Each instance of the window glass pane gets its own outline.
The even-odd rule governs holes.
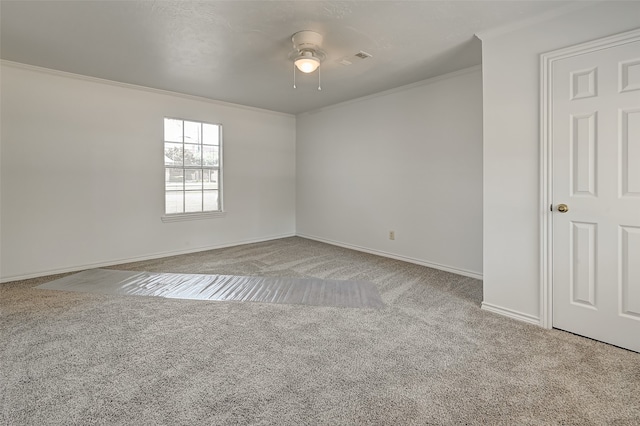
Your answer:
[[[219,166],[219,146],[211,146],[203,145],[202,150],[203,148],[203,166]]]
[[[185,169],[185,190],[202,190],[202,175],[203,173],[202,169]]]
[[[165,159],[164,157],[165,166],[182,166],[183,147],[183,143],[165,143]]]
[[[213,170],[203,169],[203,187],[206,191],[206,189],[219,189],[218,182],[218,174],[219,174],[217,170]]]
[[[218,199],[218,191],[203,191],[204,211],[214,211],[219,210]]]
[[[219,126],[211,124],[203,124],[203,144],[212,145],[219,145]]]
[[[183,142],[183,121],[174,119],[164,118],[164,140],[170,142]]]
[[[183,190],[183,181],[184,183],[183,176],[184,172],[183,169],[173,168],[165,168],[165,190]]]
[[[185,166],[200,166],[202,159],[201,149],[202,145],[198,145],[184,144],[184,162]]]
[[[199,212],[203,211],[202,208],[202,191],[186,191],[185,194],[185,212]]]
[[[198,122],[184,121],[184,142],[186,143],[201,144],[201,128],[202,124]]]
[[[165,191],[165,208],[166,214],[184,213],[183,198],[183,191]]]

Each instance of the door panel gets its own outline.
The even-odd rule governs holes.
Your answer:
[[[621,153],[620,160],[621,180],[622,186],[621,191],[621,195],[625,197],[632,196],[640,197],[640,109],[631,109],[629,110],[621,110],[621,127],[620,131],[621,137]]]
[[[640,319],[640,227],[627,227],[623,226],[621,229],[621,269],[620,273],[621,281],[621,298],[622,314],[629,316],[636,319]]]
[[[597,112],[584,115],[571,116],[572,123],[571,132],[571,162],[570,166],[572,170],[571,177],[571,181],[572,195],[596,196],[596,184],[597,180],[596,161],[596,132]]]
[[[553,326],[572,332],[640,352],[640,40],[558,60],[552,65],[552,107],[553,245]],[[556,206],[562,203],[568,205],[568,211],[561,213]]]
[[[570,257],[571,303],[578,304],[588,307],[595,308],[596,304],[595,296],[597,279],[596,274],[596,252],[597,224],[593,223],[583,223],[573,222],[570,236],[571,240]]]

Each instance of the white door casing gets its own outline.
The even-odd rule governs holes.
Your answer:
[[[548,328],[555,327],[640,352],[640,30],[619,35],[542,55],[542,258],[541,325]],[[557,208],[560,203],[568,204],[569,211],[561,214]]]

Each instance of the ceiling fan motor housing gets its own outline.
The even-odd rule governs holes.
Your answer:
[[[323,40],[322,35],[316,32],[308,30],[296,32],[292,37],[293,47],[300,52],[311,50],[312,51],[319,51],[321,47]]]

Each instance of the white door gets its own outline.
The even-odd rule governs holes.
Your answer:
[[[555,62],[551,71],[552,195],[553,304],[552,319],[553,327],[640,352],[640,39],[631,42],[561,59]]]

